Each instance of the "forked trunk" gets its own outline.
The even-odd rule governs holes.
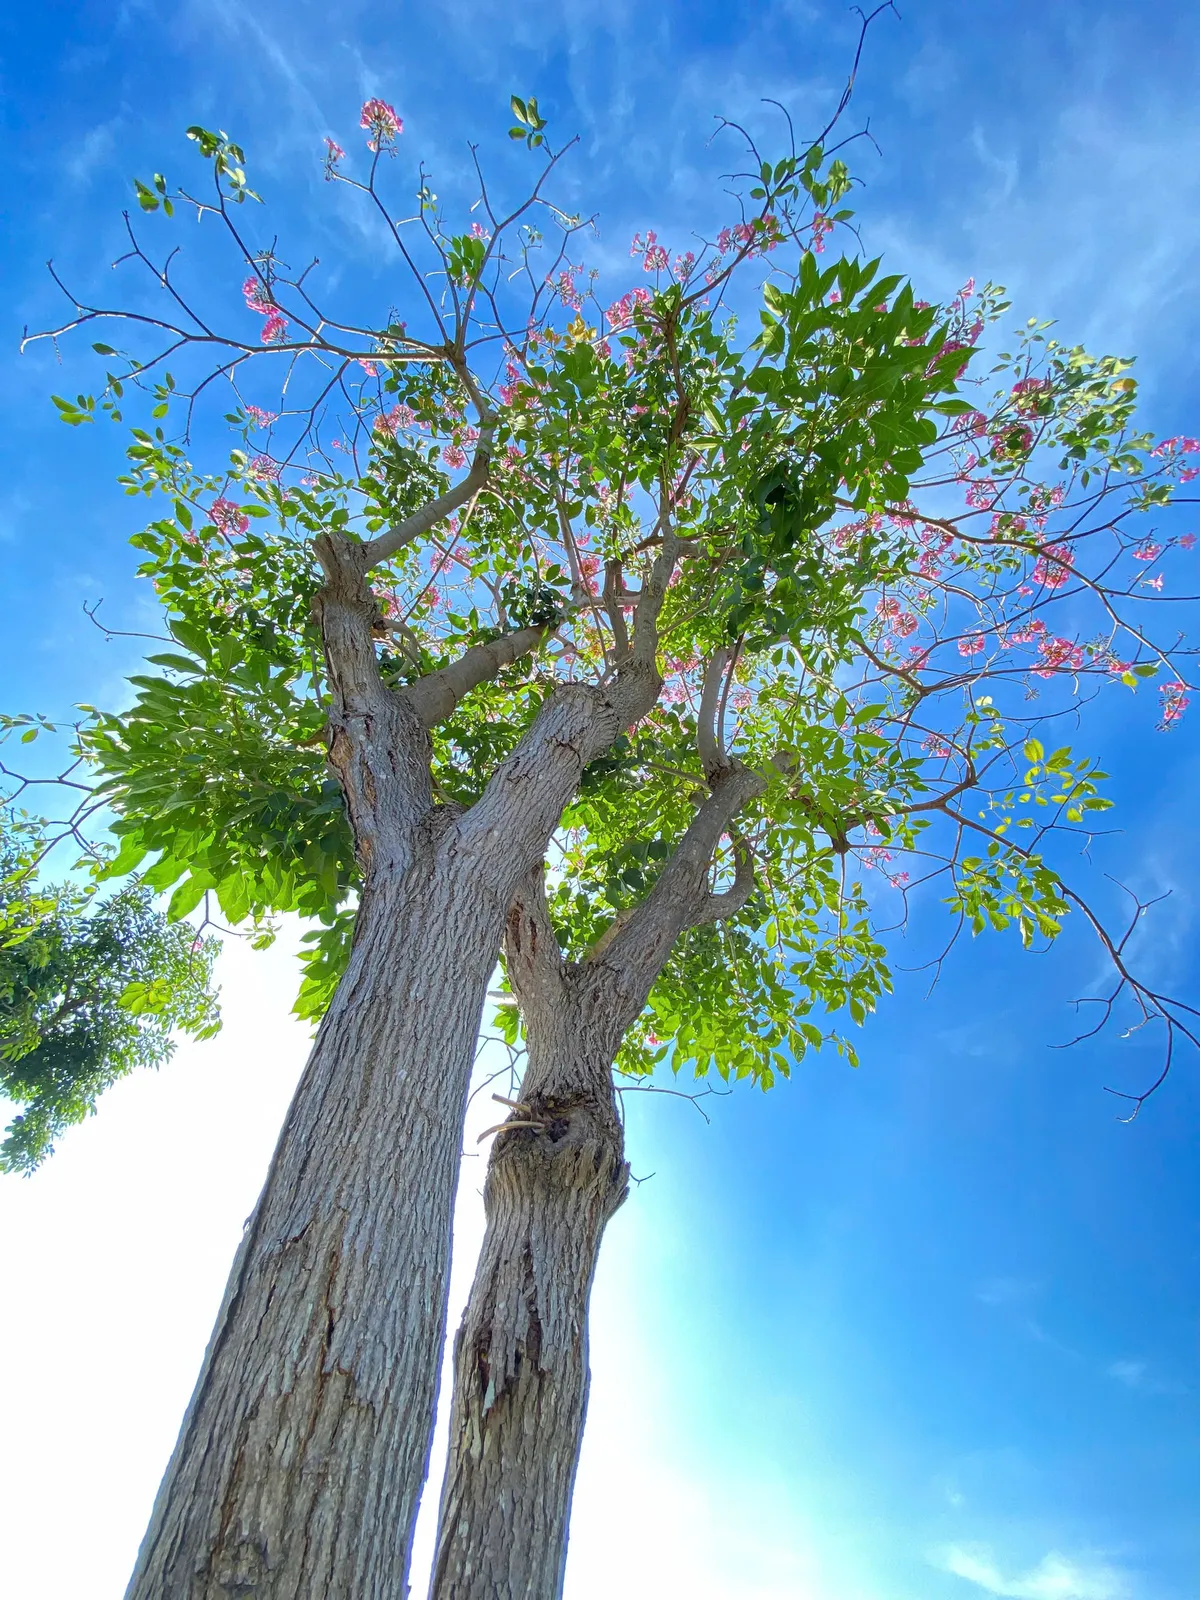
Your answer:
[[[471,1296],[455,1345],[455,1376],[449,1459],[443,1488],[431,1600],[552,1600],[561,1593],[574,1477],[584,1426],[588,1386],[587,1307],[602,1233],[627,1192],[622,1133],[614,1102],[606,1045],[580,1037],[575,1015],[561,1012],[530,1033],[530,1056],[519,1109],[496,1138],[485,1187],[487,1230]]]
[[[247,1226],[196,1388],[127,1592],[127,1600],[402,1600],[411,1535],[428,1456],[444,1326],[451,1218],[466,1095],[488,975],[494,963],[503,913],[465,870],[434,848],[399,878],[375,880],[363,903],[351,962],[319,1034],[288,1114],[262,1195]]]

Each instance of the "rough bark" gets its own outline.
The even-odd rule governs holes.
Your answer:
[[[397,1600],[404,1595],[412,1526],[426,1470],[444,1321],[451,1215],[466,1094],[486,982],[498,940],[498,922],[474,883],[461,881],[444,859],[396,884],[376,882],[364,904],[351,965],[322,1026],[285,1124],[266,1185],[246,1230],[204,1364],[128,1590],[129,1600],[214,1600],[234,1597]]]
[[[460,816],[432,805],[429,729],[474,685],[538,642],[532,629],[500,647],[478,647],[422,684],[397,692],[382,683],[373,632],[380,616],[366,578],[372,548],[328,534],[315,543],[326,577],[317,600],[330,692],[328,761],[341,782],[362,875],[362,903],[350,964],[316,1040],[232,1271],[218,1321],[127,1592],[127,1600],[300,1600],[400,1600],[406,1593],[411,1536],[427,1462],[444,1326],[453,1199],[467,1089],[484,997],[511,898],[545,847],[585,765],[655,701],[660,682],[652,660],[635,662],[604,690],[577,685],[556,689],[475,806]],[[579,1171],[590,1161],[619,1189],[621,1168],[601,1147],[616,1126],[608,1091],[576,1120]],[[393,544],[413,532],[406,525],[387,534]]]
[[[529,1027],[529,1058],[520,1105],[496,1138],[485,1187],[487,1229],[471,1297],[455,1343],[455,1376],[449,1459],[443,1488],[431,1600],[538,1600],[560,1593],[565,1565],[571,1499],[588,1392],[587,1307],[603,1230],[628,1191],[622,1132],[612,1089],[610,1031],[575,994],[554,950],[539,891],[513,907],[506,934],[510,971],[534,942],[534,966],[544,953],[541,993],[527,980],[523,1001],[538,1021]]]
[[[739,809],[763,789],[759,776],[727,764],[648,896],[582,963],[564,964],[546,906],[540,863],[515,895],[505,928],[506,966],[524,1021],[529,1056],[519,1103],[496,1136],[485,1184],[486,1235],[476,1276],[456,1342],[449,1457],[443,1488],[430,1600],[557,1600],[563,1586],[573,1486],[586,1414],[588,1303],[603,1231],[627,1192],[627,1167],[610,1071],[623,1035],[640,1013],[678,935],[687,927],[729,915],[744,904],[754,884],[749,855],[741,849],[733,885],[716,895],[706,885],[713,852]]]

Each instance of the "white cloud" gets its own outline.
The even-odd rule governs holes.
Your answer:
[[[1131,1593],[1125,1574],[1105,1563],[1083,1564],[1072,1560],[1056,1551],[1050,1551],[1033,1569],[1006,1579],[988,1547],[952,1545],[939,1552],[932,1562],[939,1568],[978,1586],[990,1594],[1010,1600],[1122,1600]]]
[[[1143,1386],[1147,1368],[1145,1361],[1127,1360],[1117,1360],[1110,1364],[1106,1371],[1109,1376],[1131,1388],[1138,1388]]]

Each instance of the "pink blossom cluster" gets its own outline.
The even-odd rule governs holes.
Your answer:
[[[546,284],[555,290],[562,305],[577,311],[581,309],[583,304],[583,296],[574,279],[583,271],[583,266],[572,266],[568,264],[560,273],[557,278],[547,277]]]
[[[889,629],[901,638],[909,637],[918,629],[919,621],[913,613],[903,608],[900,601],[895,596],[884,596],[876,603],[876,611]]]
[[[948,757],[951,753],[950,748],[943,737],[937,734],[929,734],[922,743],[921,748],[928,755],[939,758]]]
[[[250,471],[253,476],[261,480],[274,481],[279,479],[282,470],[281,465],[265,454],[258,454],[250,464]]]
[[[962,414],[956,418],[953,425],[954,431],[963,433],[976,437],[986,434],[988,430],[988,418],[982,413],[976,410]]]
[[[1041,396],[1051,388],[1049,378],[1028,377],[1017,382],[1011,390],[1017,412],[1023,416],[1032,416],[1038,414]]]
[[[1060,636],[1042,637],[1038,647],[1043,664],[1033,669],[1035,676],[1049,678],[1057,671],[1065,669],[1074,671],[1080,668],[1084,661],[1084,652],[1082,647],[1070,640]]]
[[[941,575],[943,558],[954,542],[952,534],[944,531],[926,529],[920,536],[920,542],[925,546],[918,560],[918,574],[928,580],[935,580]]]
[[[669,259],[665,247],[660,244],[655,230],[648,230],[644,242],[640,233],[635,233],[630,249],[630,254],[642,257],[643,270],[648,273],[655,273],[665,270],[668,266]]]
[[[1133,558],[1138,561],[1147,563],[1155,561],[1162,553],[1162,545],[1149,541],[1144,541],[1132,551]]]
[[[1065,498],[1065,490],[1061,484],[1057,484],[1051,487],[1043,485],[1033,489],[1030,495],[1029,501],[1031,509],[1036,512],[1041,513],[1060,507],[1063,503]]]
[[[238,505],[222,496],[213,502],[209,513],[213,523],[221,533],[227,536],[245,534],[249,527],[249,519]]]
[[[629,291],[607,308],[606,317],[610,331],[615,333],[621,331],[631,323],[636,308],[649,306],[652,300],[651,292],[643,286]]]
[[[268,428],[278,418],[276,414],[249,403],[244,409],[253,426],[260,429]]]
[[[411,427],[415,419],[414,413],[408,405],[398,404],[385,413],[381,412],[376,418],[373,425],[375,431],[394,437],[399,429]]]
[[[492,236],[490,232],[479,221],[475,221],[470,224],[469,233],[471,237],[485,242],[489,242]]]
[[[1034,564],[1032,575],[1033,581],[1049,589],[1059,588],[1069,581],[1075,554],[1069,545],[1062,543],[1047,545]]]
[[[1174,436],[1160,442],[1151,452],[1153,456],[1160,457],[1172,454],[1200,453],[1200,439],[1184,436]]]
[[[753,243],[756,231],[751,223],[742,222],[729,227],[724,227],[719,231],[717,239],[717,249],[723,256],[733,249],[745,249]]]
[[[380,98],[369,98],[361,108],[360,127],[369,131],[368,148],[376,152],[393,143],[399,134],[403,133],[403,122],[392,106]]]
[[[335,140],[327,136],[324,141],[326,147],[325,168],[325,176],[327,181],[333,178],[337,165],[345,157],[345,151]]]
[[[520,368],[511,360],[506,363],[506,382],[498,387],[499,398],[504,405],[512,405],[517,398],[523,375]]]
[[[966,504],[977,509],[992,510],[998,498],[998,489],[996,483],[989,478],[980,478],[970,482],[965,493]]]
[[[959,638],[957,646],[958,652],[961,656],[969,658],[983,651],[986,643],[983,633],[976,631],[972,631]]]
[[[451,443],[442,447],[442,458],[448,466],[455,470],[463,468],[467,462],[467,455],[465,451],[460,445]]]
[[[814,253],[823,253],[825,248],[825,238],[833,229],[834,225],[831,219],[825,215],[819,212],[814,215],[811,226],[812,232],[812,243],[811,247]]]
[[[1169,727],[1180,719],[1190,704],[1190,699],[1187,693],[1188,685],[1176,679],[1162,685],[1159,692],[1162,697],[1162,703],[1160,727],[1164,729]]]
[[[243,297],[248,308],[264,317],[261,339],[264,344],[277,343],[287,338],[288,323],[273,298],[269,287],[259,278],[253,275],[245,280],[242,287]]]

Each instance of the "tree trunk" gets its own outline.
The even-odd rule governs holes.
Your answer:
[[[733,884],[718,894],[706,887],[714,848],[741,806],[762,790],[762,780],[745,769],[726,767],[711,777],[711,790],[645,899],[615,920],[582,962],[564,963],[546,902],[543,866],[539,862],[516,891],[505,927],[504,962],[523,1017],[529,1056],[519,1104],[496,1136],[485,1186],[487,1226],[481,1259],[457,1341],[449,1459],[443,1487],[431,1600],[558,1600],[564,1580],[571,1498],[587,1408],[587,1305],[604,1228],[626,1195],[628,1175],[611,1071],[624,1033],[639,1015],[680,931],[740,910],[754,886],[752,859],[740,850]]]
[[[389,878],[375,874],[364,899],[350,964],[320,1031],[286,1120],[264,1189],[240,1245],[214,1333],[128,1589],[127,1600],[398,1600],[406,1594],[408,1551],[429,1449],[444,1326],[451,1220],[465,1102],[486,988],[504,917],[470,865],[435,847]]]
[[[454,1349],[455,1377],[449,1458],[442,1496],[431,1600],[554,1600],[562,1589],[575,1470],[584,1427],[588,1385],[587,1307],[603,1230],[628,1192],[622,1133],[614,1102],[607,1042],[583,1037],[574,1008],[566,1006],[530,1030],[530,1055],[519,1109],[496,1137],[485,1187],[487,1229],[475,1282]]]

